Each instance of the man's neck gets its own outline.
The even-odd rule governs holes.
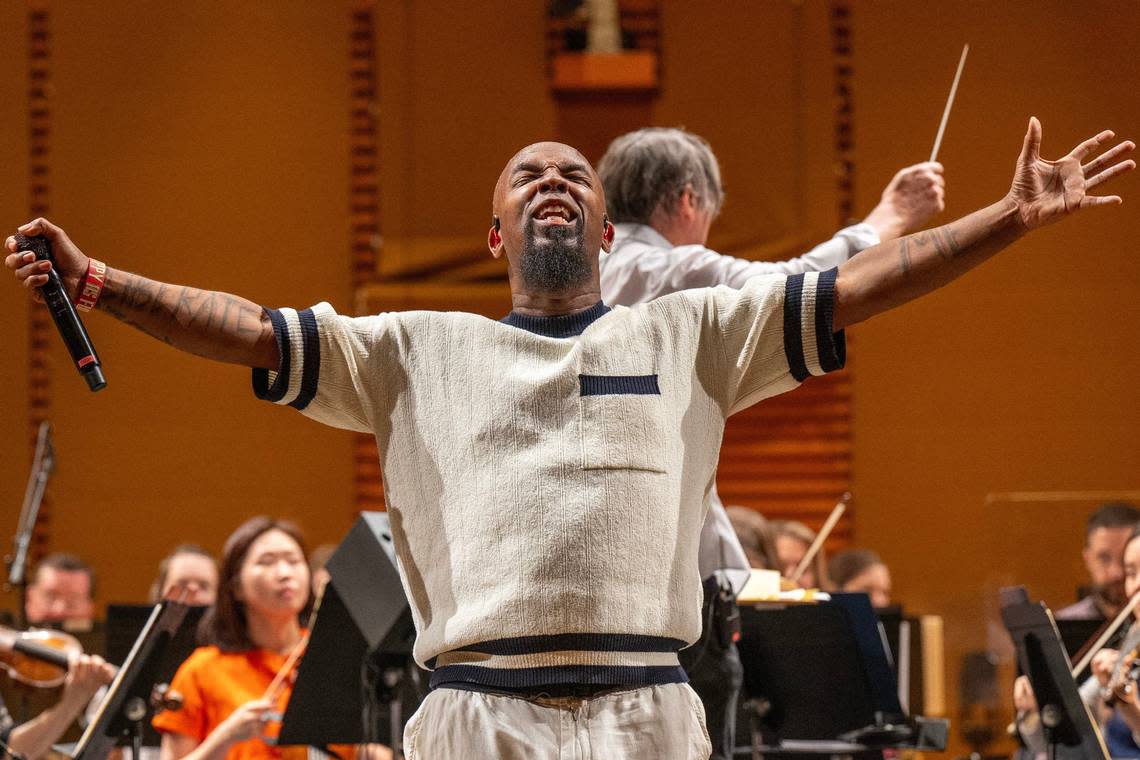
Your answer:
[[[516,313],[528,316],[555,316],[571,314],[585,310],[595,305],[601,300],[600,288],[595,282],[585,290],[580,290],[570,294],[555,294],[512,291],[512,310]]]
[[[710,226],[695,218],[682,218],[678,216],[668,214],[659,206],[650,217],[648,224],[675,247],[686,245],[706,245]]]

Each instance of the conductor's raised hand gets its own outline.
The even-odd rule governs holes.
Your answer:
[[[87,270],[89,259],[69,238],[62,229],[42,217],[17,228],[19,232],[28,237],[43,236],[51,243],[53,259],[69,295],[74,299],[78,296],[79,284]],[[49,262],[37,262],[31,252],[18,252],[15,237],[11,236],[5,240],[6,255],[5,264],[14,274],[16,279],[26,287],[33,290],[35,299],[41,300],[38,289],[48,281],[47,273],[53,265]]]
[[[884,190],[879,203],[863,221],[872,226],[883,242],[920,229],[930,218],[945,209],[945,183],[942,164],[935,162],[925,162],[906,167],[897,172]]]
[[[1040,157],[1042,131],[1040,122],[1034,117],[1030,119],[1029,126],[1017,164],[1009,197],[1017,204],[1021,221],[1028,230],[1053,223],[1081,209],[1093,206],[1121,204],[1123,199],[1116,195],[1091,195],[1089,191],[1106,181],[1135,168],[1135,162],[1129,159],[1121,160],[1136,147],[1131,141],[1120,142],[1098,156],[1094,157],[1104,146],[1111,144],[1115,133],[1106,130],[1082,142],[1060,160],[1052,161]]]

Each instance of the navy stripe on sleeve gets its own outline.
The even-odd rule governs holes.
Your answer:
[[[304,410],[316,394],[319,376],[320,364],[320,348],[318,328],[315,316],[312,309],[306,309],[298,312],[299,321],[302,338],[303,361],[301,383],[298,395],[289,405],[299,410]]]
[[[833,268],[820,274],[817,282],[815,298],[815,329],[820,367],[827,373],[844,368],[846,357],[845,333],[841,330],[835,333],[834,326],[834,310],[836,294],[835,286],[838,268]]]
[[[803,273],[789,276],[786,281],[783,318],[784,346],[790,372],[797,382],[803,382],[809,375],[803,350],[802,319],[802,301],[804,282]]]
[[[263,312],[270,318],[278,348],[279,356],[279,366],[274,383],[270,385],[268,379],[269,371],[262,368],[254,368],[252,377],[254,394],[257,398],[272,402],[280,402],[284,397],[288,389],[291,365],[291,354],[287,323],[284,317],[278,310],[263,308]]]
[[[661,395],[658,381],[658,375],[625,376],[580,375],[580,396],[629,394],[634,395]]]

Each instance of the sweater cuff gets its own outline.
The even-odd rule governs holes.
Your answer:
[[[843,331],[833,331],[837,268],[819,273],[811,272],[789,276],[785,286],[784,319],[784,348],[790,371],[797,382],[801,382],[811,375],[821,375],[843,368],[846,358],[845,336]]]
[[[315,396],[319,379],[320,359],[320,346],[318,324],[313,308],[300,311],[284,308],[279,310],[264,309],[273,326],[280,358],[279,368],[275,371],[255,368],[252,375],[253,391],[258,398],[280,404],[285,404],[300,410],[304,410]]]

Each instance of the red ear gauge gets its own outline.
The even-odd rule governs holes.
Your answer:
[[[604,229],[603,235],[604,239],[607,243],[612,243],[614,238],[615,233],[615,229],[612,223],[606,222]]]
[[[490,238],[492,243],[492,247],[497,247],[501,242],[501,238],[498,232],[493,229],[490,234]]]

